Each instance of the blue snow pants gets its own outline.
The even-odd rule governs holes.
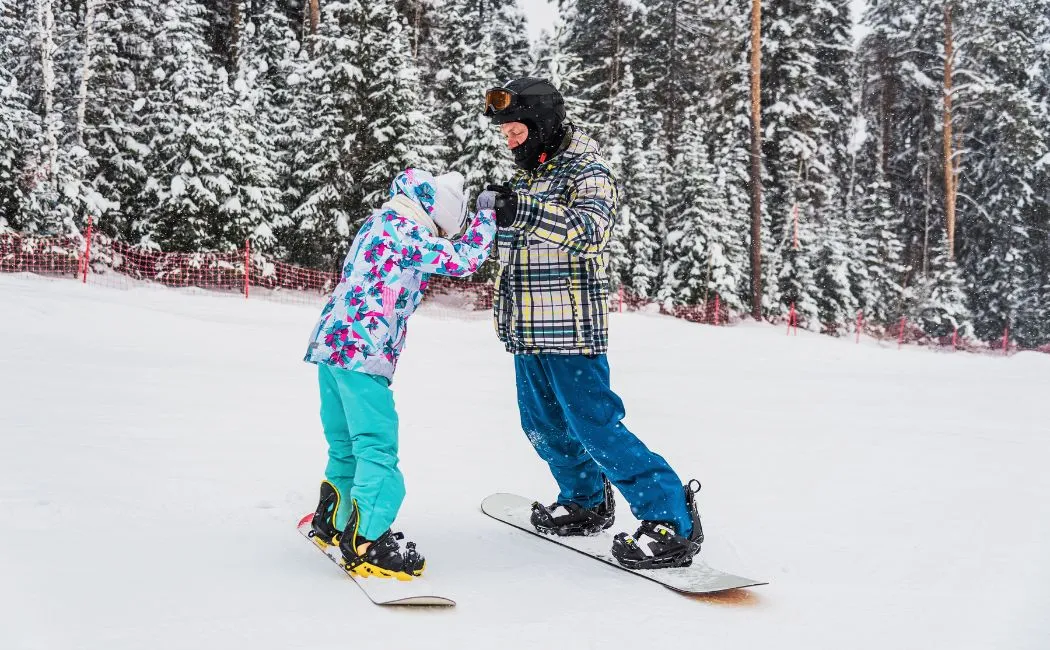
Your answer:
[[[648,449],[621,421],[625,414],[622,400],[609,388],[610,371],[606,355],[515,354],[517,394],[522,427],[541,458],[547,462],[560,490],[558,501],[562,503],[574,502],[589,509],[601,502],[603,495],[602,473],[620,491],[637,519],[667,521],[675,524],[676,531],[686,537],[691,533],[692,523],[685,500],[682,482],[664,458]]]
[[[405,497],[404,478],[398,467],[398,421],[392,393],[386,378],[318,363],[322,426],[329,448],[325,477],[339,492],[341,498],[335,521],[336,528],[343,531],[350,516],[352,500],[356,500],[361,516],[358,534],[372,541],[390,528]]]

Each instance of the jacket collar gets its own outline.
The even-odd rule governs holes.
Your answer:
[[[402,194],[397,194],[384,203],[382,209],[391,209],[403,216],[409,217],[419,224],[428,229],[432,235],[438,235],[438,229],[435,223],[428,213],[416,202]]]
[[[535,175],[552,169],[561,162],[571,158],[575,158],[590,153],[601,156],[600,146],[597,141],[584,133],[572,123],[566,123],[566,134],[562,144],[557,153],[548,160],[537,167],[531,174]]]

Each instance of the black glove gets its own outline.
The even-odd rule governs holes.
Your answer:
[[[510,227],[514,221],[517,209],[517,195],[511,188],[509,183],[502,185],[488,185],[485,190],[479,196],[477,202],[477,209],[495,209],[497,226],[501,228]]]

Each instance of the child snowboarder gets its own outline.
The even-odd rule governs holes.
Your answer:
[[[367,218],[354,239],[342,269],[341,278],[328,301],[313,332],[305,360],[318,365],[322,424],[330,452],[310,533],[323,544],[338,544],[348,572],[406,580],[423,573],[424,559],[411,541],[401,547],[402,534],[389,530],[405,496],[404,479],[398,467],[398,420],[390,385],[405,339],[407,320],[421,302],[431,273],[457,277],[470,275],[486,260],[496,229],[493,210],[478,210],[468,226],[462,174],[452,172],[436,177],[420,169],[406,169],[391,184],[389,200]],[[464,234],[454,243],[449,240],[465,230]]]

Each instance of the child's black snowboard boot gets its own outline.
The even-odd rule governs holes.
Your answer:
[[[352,574],[364,577],[373,576],[387,578],[391,577],[401,580],[409,580],[422,574],[425,566],[425,558],[418,553],[414,542],[407,542],[403,549],[398,541],[405,539],[403,533],[387,530],[375,540],[369,540],[357,534],[360,518],[360,513],[355,499],[352,503],[352,511],[346,528],[342,533],[339,545],[345,564],[344,569]],[[360,555],[357,548],[367,542],[371,545]]]
[[[652,569],[690,566],[693,558],[699,551],[703,540],[703,533],[695,499],[695,495],[701,487],[699,481],[693,480],[683,487],[688,511],[692,520],[692,531],[688,538],[677,533],[673,523],[658,521],[642,521],[640,526],[633,536],[621,532],[614,538],[611,553],[622,566],[629,569]]]
[[[335,519],[340,501],[340,495],[335,486],[325,479],[321,485],[319,502],[311,522],[310,538],[327,545],[335,545],[339,543],[340,532],[335,525]]]
[[[603,475],[604,498],[597,506],[588,509],[571,502],[567,504],[554,503],[547,507],[535,501],[532,506],[531,523],[539,533],[567,536],[595,535],[612,526],[615,519],[615,499],[611,483]]]

